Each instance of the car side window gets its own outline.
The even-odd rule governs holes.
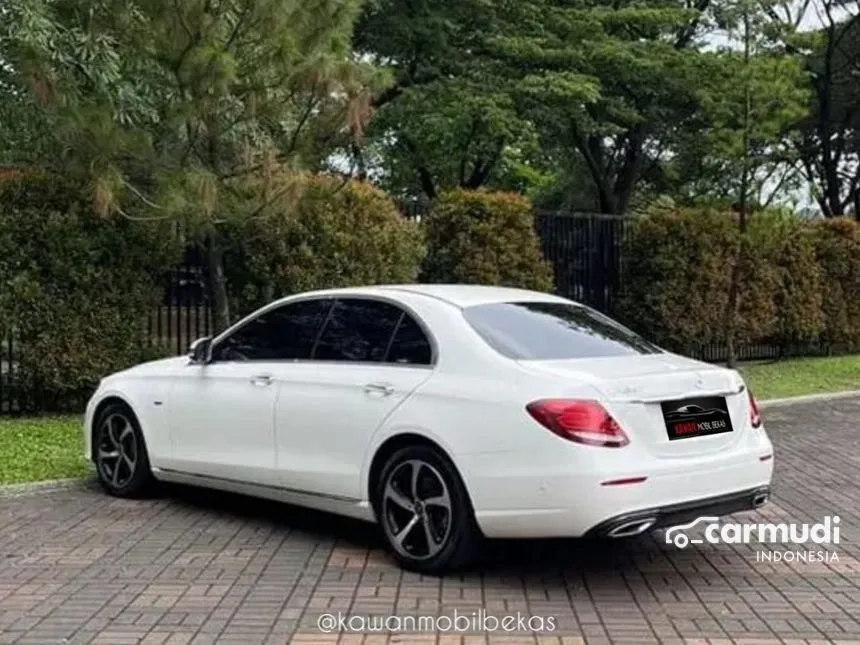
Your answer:
[[[421,326],[405,311],[397,329],[385,360],[389,363],[417,365],[430,365],[432,361],[432,347]]]
[[[320,329],[332,305],[331,299],[316,299],[287,304],[264,313],[241,327],[215,346],[212,358],[217,361],[248,361],[309,359]]]
[[[381,301],[358,299],[340,299],[335,302],[312,357],[317,360],[372,362],[380,362],[384,359],[393,335],[403,313],[399,307]]]

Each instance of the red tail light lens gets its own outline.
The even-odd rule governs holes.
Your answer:
[[[762,419],[758,405],[751,391],[748,390],[749,400],[750,421],[753,428],[760,428],[762,424]]]
[[[560,399],[545,399],[532,402],[526,406],[528,413],[539,423],[560,437],[575,442],[592,446],[621,447],[629,444],[629,439],[612,416],[597,401]]]

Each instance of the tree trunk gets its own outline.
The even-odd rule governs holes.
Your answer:
[[[727,354],[727,367],[734,369],[737,365],[737,350],[736,345],[737,319],[740,297],[740,285],[742,273],[742,264],[744,255],[743,248],[743,239],[738,246],[736,259],[731,272],[725,319],[725,335]]]
[[[854,216],[857,221],[860,222],[860,186],[854,192],[853,198],[854,202]]]
[[[731,273],[725,317],[725,332],[728,367],[734,369],[737,365],[737,349],[736,345],[737,321],[741,297],[740,286],[744,275],[745,241],[746,234],[750,169],[750,130],[752,115],[752,100],[749,79],[745,77],[745,98],[742,141],[743,148],[742,169],[739,202],[739,229],[740,233],[736,257]],[[744,56],[746,70],[748,68],[751,52],[749,7],[744,10],[744,37],[745,43]]]
[[[209,285],[211,296],[214,333],[219,333],[227,328],[230,323],[229,303],[227,293],[227,284],[224,269],[224,252],[218,232],[214,231],[208,235],[206,245]]]

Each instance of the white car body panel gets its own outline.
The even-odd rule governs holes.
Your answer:
[[[256,484],[277,485],[279,481],[275,448],[275,406],[278,392],[277,381],[283,377],[287,366],[275,363],[225,362],[206,365],[189,364],[174,379],[168,395],[169,434],[171,442],[169,459],[163,466],[174,470]],[[272,381],[256,380],[261,375],[271,375]]]
[[[318,297],[359,297],[381,299],[397,304],[424,324],[436,352],[433,366],[297,361],[194,363],[186,356],[141,365],[105,378],[87,406],[84,435],[88,458],[92,453],[90,437],[98,405],[115,398],[126,402],[139,418],[156,478],[261,496],[373,521],[370,499],[371,469],[375,455],[391,439],[413,434],[435,443],[454,463],[468,490],[479,527],[488,537],[546,537],[582,535],[608,518],[640,510],[769,486],[773,468],[772,447],[763,427],[755,429],[750,424],[748,399],[739,373],[667,353],[606,358],[550,361],[515,361],[494,351],[463,318],[462,307],[499,302],[570,302],[550,295],[512,289],[445,285],[335,289],[272,302],[265,310],[299,299]],[[597,399],[629,435],[630,444],[619,449],[570,443],[540,426],[524,409],[528,402],[545,398]],[[725,394],[734,432],[669,441],[659,402],[707,394]],[[646,480],[630,486],[604,486],[607,480],[642,476]],[[266,384],[251,382],[257,376],[270,376]],[[222,334],[222,338],[242,325],[242,321]],[[379,384],[383,390],[366,389],[367,384]]]
[[[294,365],[289,379],[281,382],[276,411],[278,422],[276,445],[277,461],[281,476],[280,483],[286,488],[335,497],[362,500],[368,488],[362,485],[362,468],[367,446],[377,429],[382,426],[393,412],[410,397],[415,389],[433,374],[430,368],[363,364],[332,366],[325,363],[306,362]],[[367,385],[379,386],[379,391],[365,389]],[[384,393],[383,388],[390,388],[390,394]]]

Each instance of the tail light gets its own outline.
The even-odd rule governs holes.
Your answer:
[[[762,419],[758,405],[751,391],[748,390],[749,400],[749,406],[750,422],[753,428],[760,428],[762,424]]]
[[[539,423],[560,437],[571,441],[592,446],[621,447],[629,444],[629,439],[612,416],[597,401],[558,399],[545,399],[532,402],[525,407],[528,413]]]

